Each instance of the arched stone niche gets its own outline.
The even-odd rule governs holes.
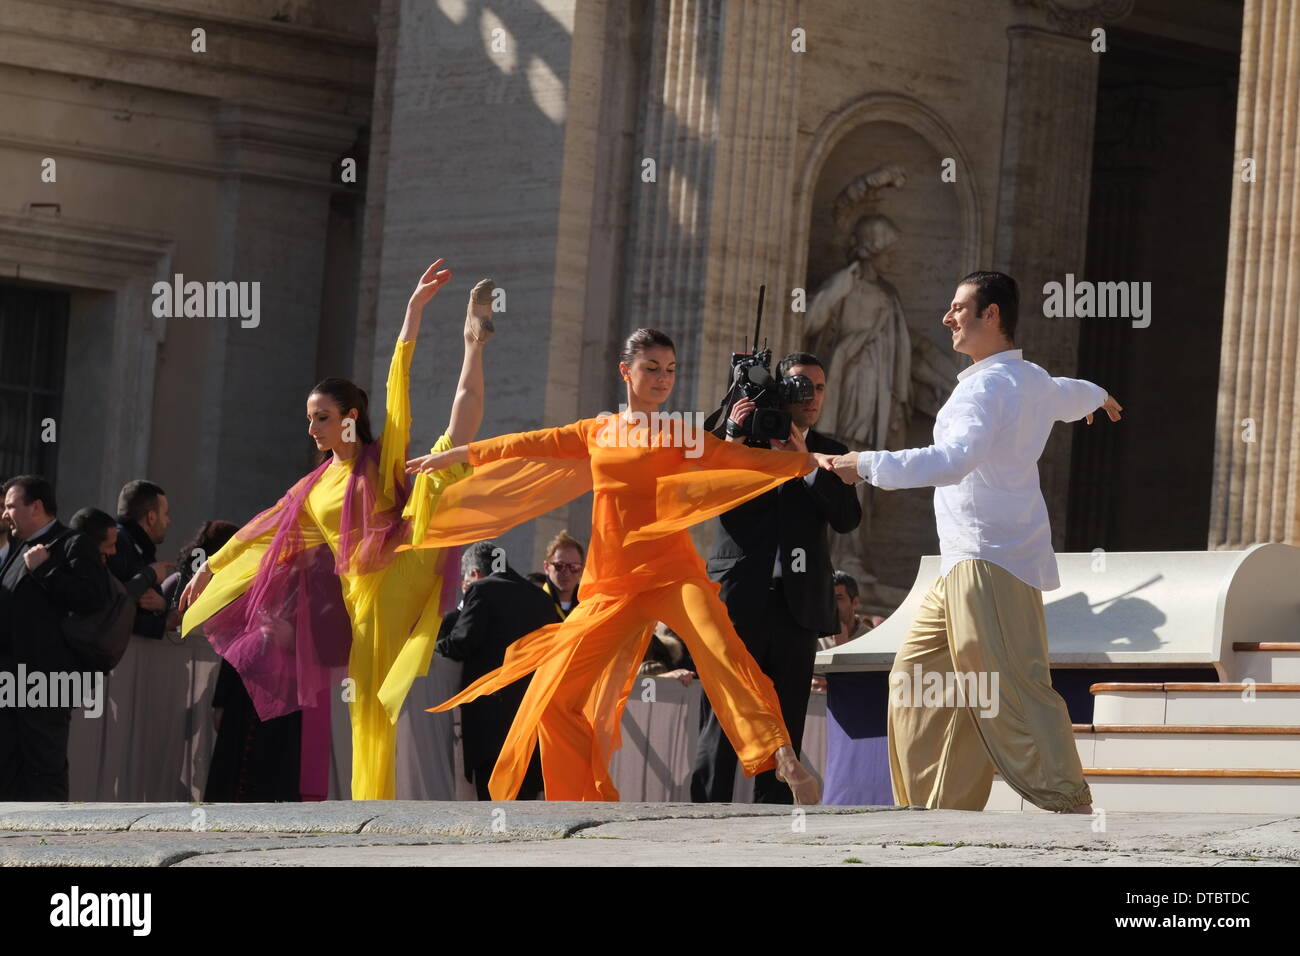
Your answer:
[[[933,110],[909,96],[871,93],[829,116],[819,127],[804,165],[796,201],[797,250],[796,276],[804,279],[810,297],[827,277],[846,263],[846,250],[834,242],[831,213],[837,195],[855,176],[890,162],[901,165],[909,176],[905,187],[880,191],[875,207],[863,210],[887,215],[902,232],[901,240],[881,257],[881,272],[897,287],[912,331],[926,331],[939,346],[950,347],[940,323],[957,279],[978,266],[982,231],[972,169],[952,130]],[[956,182],[941,181],[943,159],[955,160]]]
[[[871,93],[829,116],[818,129],[806,159],[796,195],[795,281],[804,280],[810,303],[816,291],[832,274],[850,262],[847,229],[836,228],[834,206],[842,189],[860,175],[888,164],[901,166],[908,177],[904,186],[878,190],[847,217],[848,229],[861,216],[875,213],[889,217],[902,236],[875,260],[882,277],[897,289],[913,342],[913,362],[919,361],[917,340],[924,335],[935,348],[930,354],[951,365],[943,371],[951,378],[967,361],[951,352],[951,337],[941,324],[957,279],[978,266],[982,244],[981,220],[973,171],[951,128],[933,110],[908,96]],[[880,583],[863,594],[876,609],[889,609],[905,596],[922,554],[937,551],[930,490],[872,494],[870,530],[863,544],[863,565]],[[906,437],[907,446],[926,445],[932,440],[933,419],[914,408]],[[944,160],[952,159],[956,182],[943,181]],[[799,316],[792,316],[789,330],[792,343],[800,337]],[[831,388],[846,387],[838,369],[830,369]]]

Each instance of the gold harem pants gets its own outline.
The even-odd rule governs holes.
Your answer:
[[[1067,708],[1051,684],[1042,593],[999,566],[984,560],[962,561],[928,591],[891,670],[888,736],[893,793],[896,804],[982,811],[989,797],[995,769],[1020,796],[1046,810],[1066,810],[1092,801],[1084,779]]]

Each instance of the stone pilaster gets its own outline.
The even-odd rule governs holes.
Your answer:
[[[374,387],[372,375],[375,358],[375,344],[388,168],[393,116],[393,100],[397,63],[397,34],[400,24],[400,0],[381,0],[376,27],[378,49],[369,135],[369,153],[366,164],[366,203],[362,219],[362,245],[359,272],[358,306],[353,349],[352,379],[372,391]]]
[[[228,103],[218,110],[217,136],[226,173],[220,186],[220,224],[216,275],[189,276],[185,279],[260,282],[260,319],[254,327],[232,319],[211,321],[212,349],[209,386],[214,399],[203,412],[206,426],[201,446],[206,459],[220,464],[207,473],[201,494],[212,503],[212,513],[248,516],[267,506],[266,486],[272,476],[285,488],[310,466],[310,446],[304,437],[305,400],[315,380],[332,179],[337,182],[336,159],[356,139],[358,123],[347,119]]]
[[[652,5],[650,66],[639,129],[633,221],[627,255],[626,331],[639,326],[657,328],[672,336],[684,358],[695,355],[704,320],[709,228],[719,130],[722,23],[726,0],[655,0]],[[694,384],[689,376],[680,376],[673,400],[679,408],[693,405]],[[645,181],[652,169],[654,181]]]
[[[1092,52],[1087,34],[1105,18],[1126,14],[1125,4],[1023,3],[1024,21],[1008,29],[1009,50],[1001,177],[993,267],[1016,277],[1021,293],[1021,316],[1016,338],[1026,357],[1057,375],[1075,375],[1078,359],[1078,320],[1042,317],[1042,286],[1071,272],[1081,277],[1085,266],[1088,213],[1099,53]],[[1063,550],[1070,471],[1071,435],[1066,429],[1055,430],[1039,462],[1042,487],[1052,525],[1054,548]]]
[[[1300,304],[1300,167],[1296,117],[1300,107],[1300,7],[1265,0],[1246,0],[1244,11],[1232,205],[1226,283],[1214,477],[1209,548],[1236,549],[1266,541],[1300,544],[1300,418],[1297,401],[1300,360],[1297,346]],[[1253,159],[1254,182],[1242,181],[1242,162]]]
[[[730,352],[747,349],[752,340],[758,286],[767,284],[762,333],[773,351],[774,368],[782,353],[790,313],[793,278],[793,202],[799,68],[804,53],[793,52],[791,31],[799,25],[793,0],[770,0],[762,3],[733,3],[728,7],[723,56],[721,134],[715,169],[716,188],[713,201],[705,307],[708,318],[698,347],[697,406],[706,410],[715,406],[727,384]]]
[[[675,407],[707,409],[715,405],[726,382],[729,356],[751,338],[758,285],[769,285],[764,333],[775,348],[782,338],[782,315],[789,308],[790,260],[787,238],[790,228],[798,54],[791,51],[791,30],[796,26],[793,0],[736,3],[723,0],[660,0],[654,4],[653,49],[637,158],[655,159],[658,182],[639,185],[628,257],[627,326],[656,326],[673,337],[686,362],[674,396]]]

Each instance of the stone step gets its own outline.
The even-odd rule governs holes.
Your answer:
[[[1261,682],[1300,682],[1300,642],[1234,642],[1234,680],[1241,681],[1249,678]]]
[[[1094,696],[1093,724],[1113,725],[1172,725],[1193,726],[1216,725],[1252,726],[1270,725],[1300,727],[1300,683],[1247,682],[1232,683],[1097,683],[1090,688]]]
[[[1186,768],[1085,768],[1084,773],[1092,792],[1094,809],[1108,811],[1136,811],[1266,813],[1294,814],[1300,805],[1300,770],[1265,771],[1261,770],[1201,770]],[[1045,812],[1024,800],[1000,778],[996,776],[985,811],[1014,811]],[[1105,828],[1105,816],[1095,816],[1092,826]]]
[[[1074,725],[1075,739],[1081,762],[1088,767],[1129,767],[1215,769],[1271,769],[1300,767],[1300,727],[1268,725],[1215,726],[1211,725],[1180,726],[1160,725]]]

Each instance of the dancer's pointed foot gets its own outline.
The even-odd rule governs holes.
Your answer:
[[[475,285],[471,292],[466,317],[464,333],[467,342],[485,342],[496,332],[492,319],[492,306],[495,283],[490,279],[483,279]]]
[[[1063,813],[1084,814],[1094,814],[1095,811],[1090,803],[1086,804],[1081,804],[1063,811],[1058,811]]]
[[[793,749],[787,745],[778,749],[775,754],[776,766],[775,773],[778,779],[790,786],[796,805],[817,805],[820,801],[820,788],[817,780],[795,755]]]

